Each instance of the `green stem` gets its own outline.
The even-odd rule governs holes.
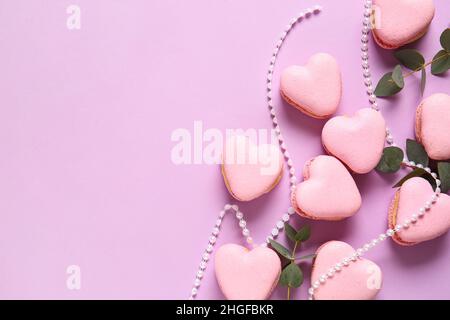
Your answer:
[[[296,241],[294,245],[294,248],[293,248],[291,256],[292,258],[290,263],[295,263],[295,256],[296,252],[299,242],[300,241]],[[287,292],[287,300],[290,300],[290,292],[291,287],[289,286],[288,285]]]

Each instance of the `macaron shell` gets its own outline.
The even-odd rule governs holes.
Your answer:
[[[353,172],[360,174],[364,174],[369,172],[375,168],[381,159],[385,142],[386,132],[386,126],[385,121],[381,113],[370,108],[362,108],[353,116],[340,116],[334,117],[327,122],[322,131],[322,142],[325,149],[328,153],[336,157],[346,164]]]
[[[430,96],[422,101],[417,110],[416,115],[416,137],[418,141],[422,143],[429,157],[435,160],[445,160],[450,159],[450,96],[443,93],[438,93]]]
[[[247,136],[234,136],[227,139],[224,150],[223,161],[221,169],[225,184],[231,195],[236,199],[242,201],[250,201],[259,197],[269,192],[278,184],[282,177],[284,162],[283,156],[278,147],[279,146],[267,144],[254,145]]]
[[[305,66],[290,66],[283,71],[281,77],[281,95],[287,102],[309,116],[316,118],[327,118],[336,112],[340,102],[342,90],[341,72],[338,63],[334,57],[325,53],[319,53],[312,56]]]
[[[422,37],[426,32],[434,16],[435,11],[435,7],[432,0],[373,0],[375,12],[375,22],[376,26],[373,30],[373,35],[376,42],[382,47],[388,49],[394,49],[412,42]]]
[[[436,203],[432,205],[431,209],[425,213],[424,217],[418,219],[416,223],[407,228],[396,233],[393,238],[396,242],[402,245],[413,245],[425,241],[431,240],[447,232],[450,228],[450,197],[445,194],[441,194]],[[423,207],[426,202],[430,200],[434,192],[428,181],[422,178],[416,177],[408,180],[397,190],[394,198],[391,204],[389,212],[389,227],[394,228],[396,224],[403,223],[406,219],[410,219],[412,214],[419,212],[419,208]]]
[[[369,260],[365,259],[358,259],[357,261],[351,262],[348,266],[344,266],[340,272],[337,272],[314,292],[314,296],[315,300],[369,300],[375,298],[382,285],[382,274],[381,270],[376,264]],[[311,278],[311,284],[319,279],[322,274],[328,273],[328,270],[345,258],[349,257],[356,252],[351,246],[344,242],[338,241],[331,241],[322,245],[316,252],[317,255],[314,261]]]
[[[335,221],[347,218],[355,214],[361,206],[362,201],[360,193],[352,176],[341,162],[334,157],[321,155],[306,163],[303,171],[304,177],[304,181],[297,185],[296,189],[291,195],[291,202],[297,213],[304,217],[316,220],[326,220]]]
[[[273,250],[266,247],[257,247],[251,250],[241,246],[233,244],[228,244],[220,247],[215,256],[215,271],[217,280],[222,291],[226,298],[230,300],[263,300],[268,298],[276,285],[278,281],[281,271],[281,262],[277,254]]]

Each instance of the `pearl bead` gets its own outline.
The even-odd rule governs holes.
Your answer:
[[[199,279],[203,278],[204,274],[204,272],[200,270],[196,273],[198,274],[195,276]]]
[[[212,245],[208,245],[206,249],[207,252],[210,253],[213,251],[213,246]]]
[[[401,230],[402,228],[403,227],[399,224],[396,225],[394,230],[397,232]]]
[[[209,254],[208,253],[204,253],[202,257],[202,258],[204,261],[208,261],[209,259]]]
[[[384,241],[387,237],[386,234],[380,234],[378,238],[380,241]]]
[[[271,233],[274,237],[278,235],[279,234],[279,230],[275,228],[273,229],[272,229]]]
[[[197,288],[193,288],[191,292],[192,296],[193,296],[197,295],[198,291]]]
[[[441,190],[438,186],[435,191],[436,194],[440,194],[441,192]]]
[[[224,208],[226,211],[230,210],[231,206],[230,204],[226,204],[224,207]]]
[[[218,235],[220,231],[219,228],[215,227],[215,229],[214,227],[212,233],[215,237],[216,236]]]
[[[389,237],[393,236],[394,232],[395,234],[394,230],[390,229],[388,229],[386,233],[387,236]]]
[[[283,229],[284,225],[283,221],[278,221],[276,225],[277,228],[279,229]]]
[[[215,244],[217,239],[215,236],[211,236],[209,240],[209,241],[211,244]]]
[[[291,217],[287,214],[285,214],[282,216],[282,219],[284,222],[288,222],[290,218]]]
[[[313,8],[314,13],[319,13],[322,9],[323,8],[319,5],[315,5]]]
[[[194,285],[195,287],[199,287],[201,283],[200,278],[199,280],[198,278],[194,280]]]
[[[294,215],[295,211],[293,207],[289,207],[288,210],[288,214],[292,215],[293,213]]]
[[[247,237],[248,235],[249,237],[250,231],[246,228],[244,228],[242,231],[243,236]]]
[[[441,185],[441,181],[439,179],[435,179],[437,180],[435,181],[437,186],[439,187]]]
[[[244,228],[246,225],[246,221],[244,220],[240,220],[239,222],[239,226],[242,228]]]
[[[314,288],[309,288],[308,293],[311,295],[315,294],[314,293]]]
[[[435,179],[437,179],[437,174],[433,172],[432,174],[431,172],[432,177]]]
[[[240,220],[241,219],[243,218],[243,213],[239,211],[237,211],[235,215],[236,215],[236,218]]]
[[[221,227],[220,226],[222,222],[222,219],[217,219],[216,224],[217,227]]]
[[[314,283],[312,287],[314,288],[312,289],[318,289],[320,285],[316,283]]]
[[[428,167],[427,167],[423,169],[425,170],[425,171],[429,173],[431,173],[431,169]]]

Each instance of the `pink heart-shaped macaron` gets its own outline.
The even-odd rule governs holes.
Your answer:
[[[326,118],[335,113],[340,102],[342,89],[340,68],[336,60],[331,55],[324,53],[319,53],[312,56],[309,60],[306,66],[290,66],[283,71],[281,77],[281,96],[290,104],[306,114],[316,118]]]
[[[416,134],[417,140],[421,142],[430,158],[437,160],[445,160],[450,159],[450,96],[443,93],[438,93],[430,96],[422,101],[417,110],[416,115]]]
[[[282,177],[283,169],[283,156],[278,146],[271,144],[267,144],[255,145],[247,136],[237,135],[228,138],[225,145],[223,157],[222,172],[225,183],[231,195],[236,199],[242,201],[250,201],[272,190],[278,183]]]
[[[319,220],[340,220],[351,216],[357,212],[361,205],[361,195],[352,176],[341,162],[334,157],[321,155],[307,162],[303,170],[304,181],[299,184],[291,196],[292,205],[301,216],[312,219]]]
[[[424,241],[431,240],[447,232],[450,228],[450,196],[441,193],[436,202],[432,205],[430,210],[426,211],[424,215],[418,219],[416,223],[411,223],[407,229],[403,229],[395,234],[393,238],[396,242],[402,245],[413,245]],[[423,207],[427,201],[431,201],[434,192],[432,187],[427,180],[419,177],[415,177],[406,181],[397,191],[390,207],[389,214],[389,227],[393,229],[398,224],[402,224],[415,213],[419,215],[419,209]]]
[[[325,124],[322,133],[322,142],[324,147],[328,153],[336,157],[346,164],[353,172],[361,174],[368,173],[377,166],[382,155],[386,134],[386,128],[385,121],[380,113],[370,108],[362,108],[353,117],[343,116],[338,116],[331,119]]]
[[[434,4],[432,0],[374,0],[373,5],[375,17],[375,26],[373,30],[373,36],[377,43],[382,47],[388,49],[394,49],[412,42],[422,37],[426,32],[434,16],[435,8]]]
[[[267,299],[276,285],[278,281],[281,271],[281,262],[277,254],[273,250],[266,247],[257,247],[251,250],[241,246],[233,244],[228,244],[220,247],[215,256],[215,271],[217,280],[222,291],[226,298],[230,300],[260,300]]]
[[[381,270],[376,264],[369,260],[365,259],[358,259],[357,261],[348,263],[348,266],[343,266],[339,272],[333,272],[332,278],[329,278],[314,291],[314,299],[319,300],[366,300],[373,299],[381,289],[382,281],[382,274]],[[337,241],[330,241],[321,246],[316,253],[317,255],[314,261],[311,279],[311,283],[318,281],[322,275],[329,273],[331,268],[343,260],[352,256],[356,252],[353,248],[345,242]]]

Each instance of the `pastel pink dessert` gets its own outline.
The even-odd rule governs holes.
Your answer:
[[[222,291],[226,298],[230,300],[263,300],[269,297],[277,283],[281,272],[281,262],[277,254],[273,250],[266,247],[257,247],[250,251],[246,248],[235,244],[228,244],[220,247],[215,256],[215,271],[217,280]]]
[[[429,157],[435,160],[445,160],[450,159],[450,96],[443,93],[438,93],[430,96],[422,101],[417,110],[416,115],[416,124],[415,128],[417,140],[422,143]]]
[[[350,262],[348,266],[343,266],[341,271],[333,273],[332,277],[314,291],[314,300],[367,300],[375,298],[382,285],[382,274],[381,270],[376,264],[369,260],[365,259],[359,259],[354,262]],[[352,256],[356,252],[353,248],[345,242],[337,241],[330,241],[321,246],[316,253],[317,255],[314,261],[312,270],[311,283],[318,281],[321,275],[329,273],[330,269],[343,260]]]
[[[434,16],[435,8],[433,0],[373,0],[373,7],[375,10],[375,27],[372,32],[375,40],[380,46],[386,49],[395,49],[417,40],[423,36],[427,31],[430,24]]]
[[[285,101],[299,110],[308,115],[315,118],[327,118],[336,112],[340,102],[342,89],[341,74],[339,66],[334,57],[325,53],[317,53],[311,57],[305,66],[290,66],[283,71],[281,77],[281,94]]]
[[[278,146],[269,144],[254,145],[248,137],[240,135],[230,137],[226,140],[223,157],[222,173],[227,188],[232,196],[236,199],[242,201],[249,201],[259,197],[266,193],[270,192],[278,183],[281,179],[283,172],[284,160]]]
[[[360,174],[364,174],[369,172],[375,168],[381,159],[385,142],[386,132],[386,126],[385,121],[381,113],[369,108],[362,108],[353,117],[345,116],[338,116],[331,119],[325,124],[322,133],[322,142],[325,149],[328,153],[339,159],[349,167],[354,172]]]
[[[304,181],[297,185],[296,189],[291,196],[291,202],[297,213],[306,218],[318,220],[341,220],[355,214],[361,206],[361,195],[352,176],[341,162],[334,157],[321,155],[311,160],[305,164],[303,171]]]
[[[441,193],[435,204],[432,205],[430,210],[426,211],[421,218],[419,214],[419,209],[423,207],[427,201],[431,201],[434,191],[428,181],[422,178],[416,177],[408,180],[397,190],[389,210],[389,226],[392,230],[398,224],[404,224],[407,219],[410,219],[413,214],[419,215],[417,222],[411,224],[407,229],[403,229],[395,234],[393,238],[397,243],[407,246],[434,239],[447,232],[450,228],[450,196]]]

